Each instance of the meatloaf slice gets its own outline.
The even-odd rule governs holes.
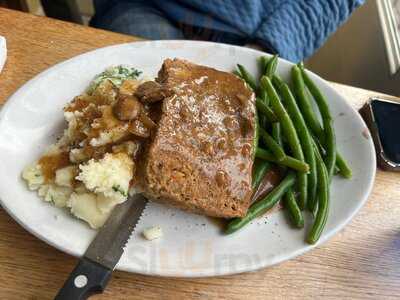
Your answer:
[[[210,216],[230,218],[245,215],[250,203],[251,189],[252,160],[255,114],[255,97],[242,80],[232,74],[179,59],[165,60],[156,80],[168,91],[170,96],[164,99],[158,128],[146,153],[143,169],[144,194],[153,199],[168,203],[183,209]]]

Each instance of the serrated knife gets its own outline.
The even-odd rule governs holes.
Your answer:
[[[89,246],[85,253],[66,281],[64,285],[59,291],[54,300],[74,300],[87,299],[90,295],[103,292],[111,276],[112,272],[124,251],[124,247],[140,218],[142,213],[145,208],[148,201],[141,194],[136,194],[123,203],[116,206],[108,219]]]

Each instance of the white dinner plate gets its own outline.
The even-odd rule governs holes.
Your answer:
[[[0,114],[0,197],[3,208],[20,224],[34,235],[60,250],[75,256],[82,255],[96,233],[84,223],[74,218],[67,212],[39,199],[36,192],[30,192],[21,177],[23,167],[36,160],[49,144],[53,143],[64,127],[62,109],[65,104],[85,89],[93,76],[110,66],[122,64],[136,67],[147,76],[155,76],[164,59],[176,57],[230,72],[240,62],[252,72],[257,73],[257,58],[265,53],[246,48],[206,42],[182,41],[150,41],[117,45],[99,49],[80,55],[52,67],[32,79],[24,85],[7,101]],[[117,266],[119,270],[152,275],[189,277],[222,275],[254,270],[284,261],[312,249],[304,240],[312,219],[307,215],[305,230],[297,230],[290,227],[283,211],[278,211],[260,218],[233,235],[223,235],[219,227],[205,217],[183,212],[174,208],[154,203],[149,203]],[[366,201],[373,185],[375,173],[375,155],[372,141],[364,123],[357,112],[325,81],[315,75],[310,75],[327,97],[334,117],[338,148],[353,169],[353,177],[350,181],[336,176],[331,185],[331,202],[328,222],[318,245],[326,241],[346,225]],[[153,225],[161,225],[164,235],[160,240],[148,241],[141,236],[143,229]],[[277,71],[284,79],[288,80],[292,63],[281,59]]]

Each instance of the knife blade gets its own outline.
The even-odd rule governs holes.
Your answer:
[[[55,298],[57,300],[85,299],[92,294],[103,292],[111,276],[111,274],[123,253],[125,245],[139,220],[148,200],[140,194],[136,194],[114,208],[106,222],[99,231],[78,263]]]

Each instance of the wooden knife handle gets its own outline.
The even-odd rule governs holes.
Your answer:
[[[76,300],[87,299],[90,295],[103,292],[112,274],[112,270],[105,267],[86,258],[82,258],[74,269],[69,276],[64,285],[59,291],[54,300]]]

